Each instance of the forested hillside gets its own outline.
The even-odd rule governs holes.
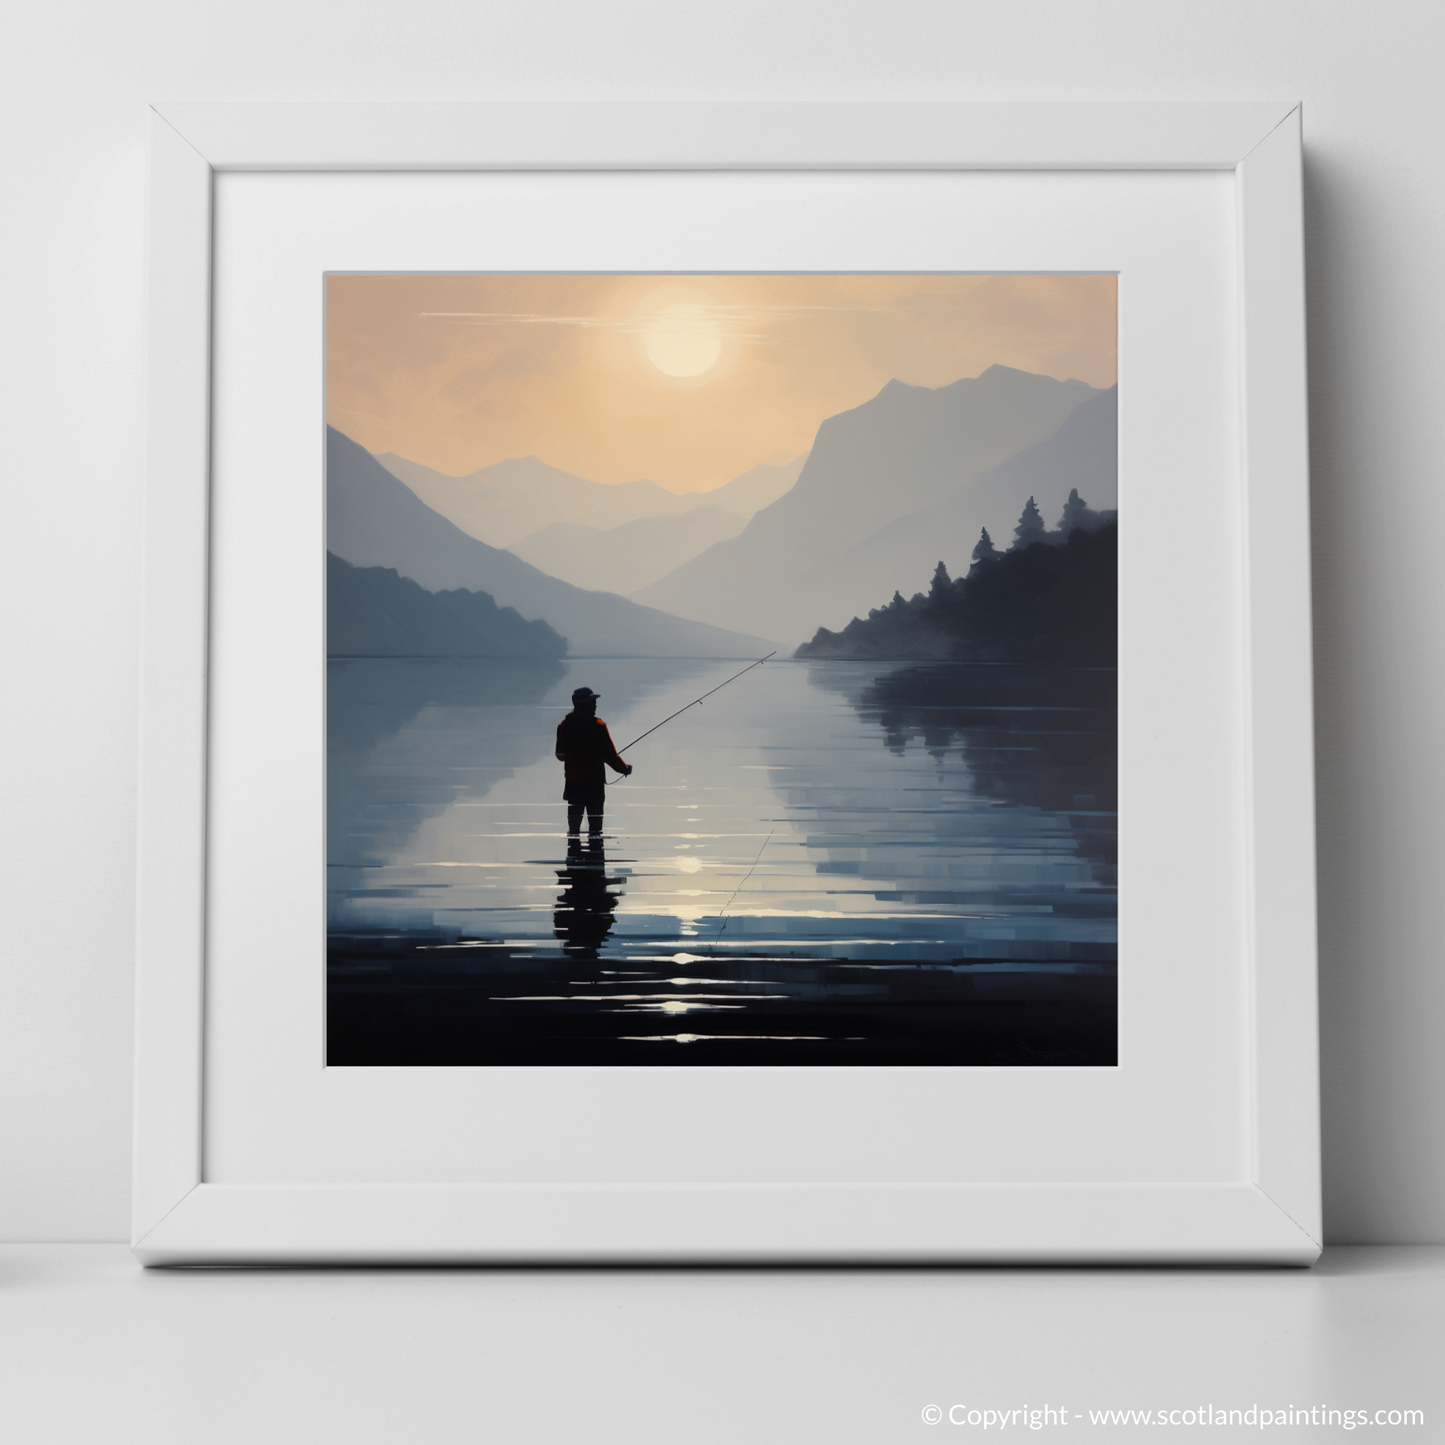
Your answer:
[[[327,655],[333,657],[379,656],[524,657],[556,658],[566,655],[568,642],[543,620],[528,621],[511,607],[499,607],[487,592],[456,589],[431,592],[390,568],[354,566],[329,551],[327,555]]]
[[[1117,657],[1117,514],[1095,512],[1072,491],[1056,529],[1047,530],[1032,496],[1022,512],[1011,548],[1000,553],[985,528],[974,551],[969,574],[954,580],[940,561],[928,591],[906,599],[897,591],[891,601],[835,633],[822,628],[795,652],[799,658],[918,658],[1111,666]]]

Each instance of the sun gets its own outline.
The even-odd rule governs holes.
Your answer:
[[[722,337],[716,325],[701,306],[691,303],[680,303],[666,307],[650,320],[643,336],[643,345],[648,358],[658,370],[672,377],[685,378],[702,375],[715,364],[722,350]]]

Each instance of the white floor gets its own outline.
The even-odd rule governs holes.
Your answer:
[[[1214,1426],[1091,1424],[1088,1411],[1101,1409],[1424,1411],[1424,1424],[1369,1425],[1367,1439],[1445,1440],[1445,1247],[1333,1248],[1312,1271],[543,1271],[141,1271],[120,1245],[0,1245],[0,1440],[7,1445],[116,1445],[449,1442],[869,1442],[1014,1436],[1133,1440],[1164,1438],[1335,1440],[1353,1434],[1343,1423]],[[974,1410],[1044,1410],[1057,1413],[986,1430]]]

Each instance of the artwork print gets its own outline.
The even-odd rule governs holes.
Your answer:
[[[1116,278],[1110,275],[346,275],[326,278],[327,1062],[333,1066],[791,1066],[1111,1067],[1117,1062],[1117,555]]]

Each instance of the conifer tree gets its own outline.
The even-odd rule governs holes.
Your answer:
[[[930,600],[937,601],[945,597],[952,590],[952,583],[944,563],[941,559],[935,568],[930,588]]]
[[[1088,529],[1097,521],[1097,515],[1080,496],[1076,488],[1071,490],[1063,509],[1059,524],[1059,530],[1065,540],[1077,529],[1081,527]]]
[[[1011,550],[1022,550],[1035,543],[1044,542],[1046,529],[1034,497],[1030,496],[1025,504],[1018,523],[1014,529],[1015,541]]]
[[[986,527],[981,529],[980,538],[972,552],[972,561],[976,563],[993,560],[999,555],[994,545]]]

